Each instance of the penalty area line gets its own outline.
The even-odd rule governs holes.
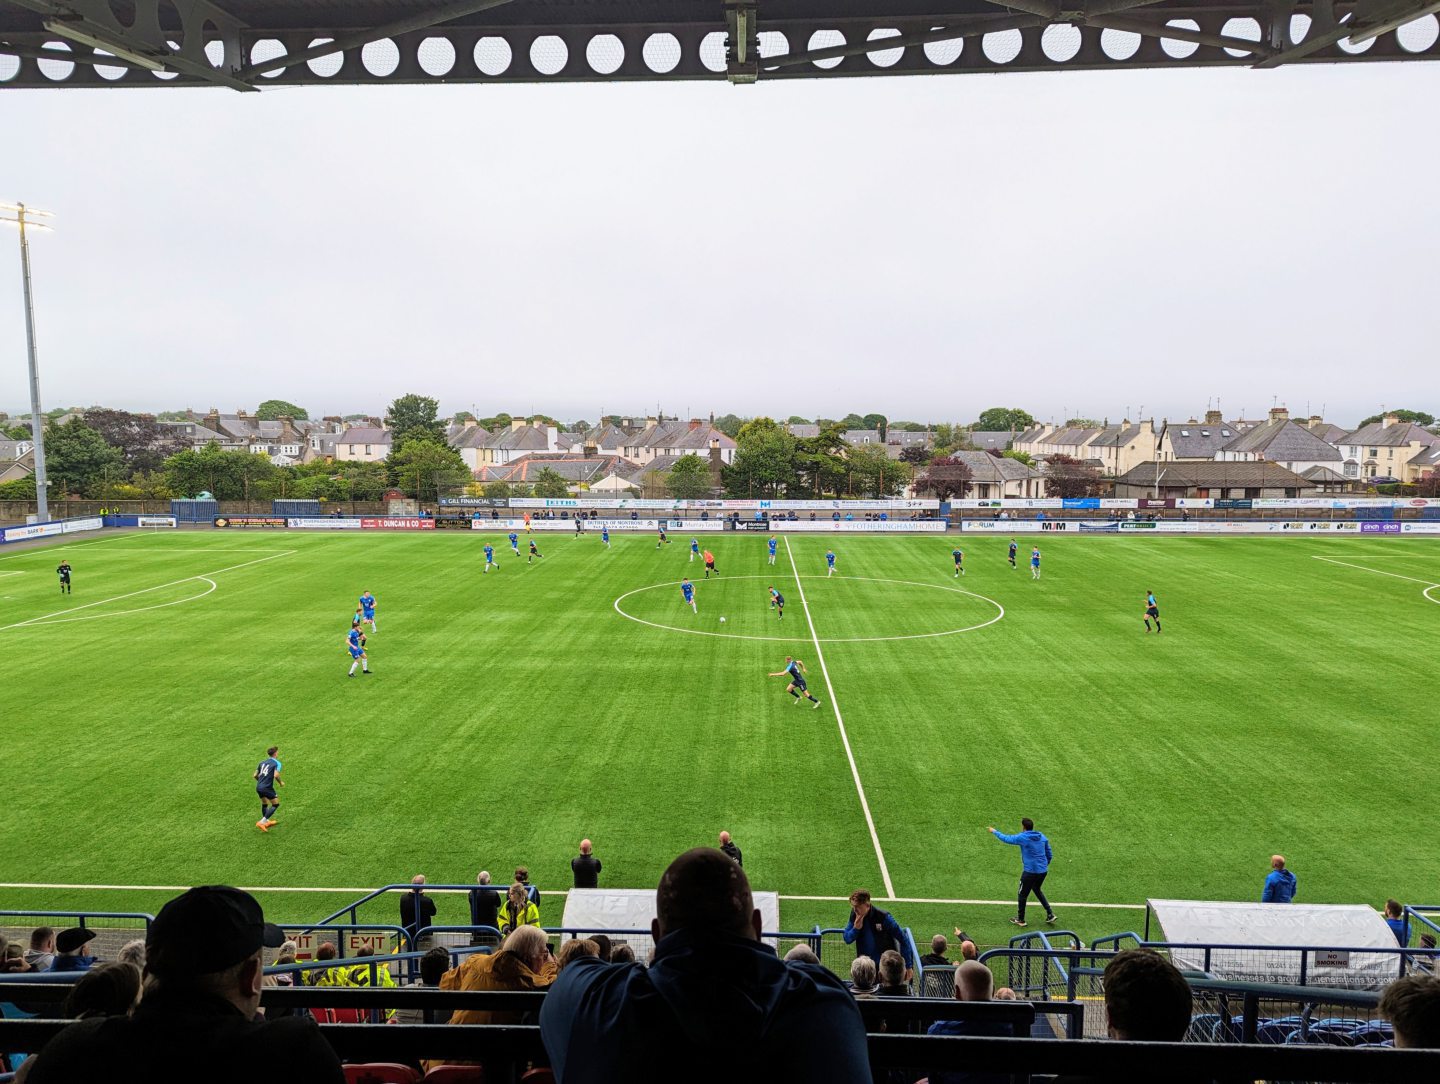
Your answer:
[[[784,538],[787,558],[790,562],[801,603],[811,635],[836,721],[877,859],[888,900],[895,898],[895,892],[876,827],[854,756],[817,632],[808,605],[796,563],[786,534]]]
[[[1313,559],[1336,565],[1369,572],[1374,574],[1425,584],[1429,588],[1440,587],[1440,583],[1429,580],[1397,574],[1376,569],[1329,557],[1317,555],[1311,555]]]

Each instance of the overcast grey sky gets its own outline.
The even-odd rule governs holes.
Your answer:
[[[438,396],[444,411],[545,411],[567,419],[649,411],[827,416],[876,410],[895,418],[968,421],[988,405],[1022,405],[1040,417],[1192,414],[1218,395],[1226,414],[1255,416],[1278,400],[1346,422],[1385,405],[1440,408],[1440,305],[1436,304],[1440,153],[1431,125],[1440,64],[1410,63],[1183,71],[978,75],[770,83],[273,89],[254,96],[213,90],[4,91],[0,197],[57,211],[57,232],[32,243],[45,404],[231,410],[280,396],[318,413],[378,411],[404,391]],[[28,404],[15,240],[0,233],[0,409]]]

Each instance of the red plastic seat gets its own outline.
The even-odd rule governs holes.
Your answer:
[[[421,1079],[420,1074],[409,1066],[396,1063],[364,1063],[362,1064],[348,1064],[343,1067],[347,1084],[418,1084]]]
[[[485,1084],[485,1073],[482,1065],[442,1065],[432,1068],[423,1079],[422,1084]]]

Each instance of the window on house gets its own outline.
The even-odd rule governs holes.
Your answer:
[[[1371,447],[1368,451],[1369,456],[1374,457],[1378,456],[1378,448]]]
[[[365,455],[372,455],[372,446],[368,444],[365,447]]]

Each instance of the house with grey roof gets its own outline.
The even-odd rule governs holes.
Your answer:
[[[1226,421],[1219,410],[1211,410],[1206,413],[1204,421],[1198,421],[1193,418],[1184,422],[1164,422],[1159,440],[1156,458],[1163,462],[1214,461],[1224,447],[1250,428],[1246,423]]]
[[[1396,415],[1388,414],[1379,421],[1366,425],[1342,438],[1339,447],[1343,455],[1343,474],[1350,479],[1392,478],[1405,481],[1410,463],[1419,452],[1440,442],[1440,437],[1417,423],[1400,421]]]
[[[1044,480],[1041,472],[1015,459],[995,456],[982,451],[956,451],[949,454],[956,460],[965,464],[971,470],[972,482],[966,497],[981,499],[1016,498],[1036,498],[1045,496]]]
[[[1316,488],[1308,480],[1278,464],[1260,461],[1246,462],[1209,461],[1153,461],[1139,464],[1116,480],[1115,497],[1205,498],[1224,499],[1291,498],[1312,494]]]
[[[1271,410],[1269,420],[1238,435],[1220,449],[1215,458],[1221,462],[1252,462],[1263,461],[1276,463],[1300,475],[1314,467],[1323,467],[1338,473],[1343,460],[1338,448],[1323,440],[1308,428],[1290,419],[1286,408],[1278,407]]]
[[[988,451],[992,449],[999,451],[1009,450],[1017,434],[1010,431],[996,431],[971,430],[963,432],[963,440],[980,451]]]
[[[335,459],[339,461],[370,462],[382,462],[389,456],[393,443],[392,432],[387,429],[368,426],[347,428],[335,441]]]
[[[537,452],[526,454],[506,463],[480,466],[474,473],[478,482],[502,481],[517,485],[533,485],[542,471],[550,469],[565,479],[572,493],[608,488],[600,484],[606,479],[629,471],[635,466],[618,456],[590,456],[565,452]],[[637,488],[626,484],[623,489]]]
[[[1409,482],[1418,482],[1433,473],[1440,474],[1440,439],[1436,443],[1417,452],[1407,464],[1405,476],[1402,480]]]
[[[624,457],[644,465],[659,456],[670,454],[678,455],[691,454],[707,457],[713,449],[717,451],[722,461],[727,464],[732,462],[737,448],[736,442],[709,422],[695,417],[687,421],[669,420],[651,417],[640,431],[627,435],[623,449]]]
[[[34,474],[34,446],[31,440],[0,440],[0,483],[22,480]]]

